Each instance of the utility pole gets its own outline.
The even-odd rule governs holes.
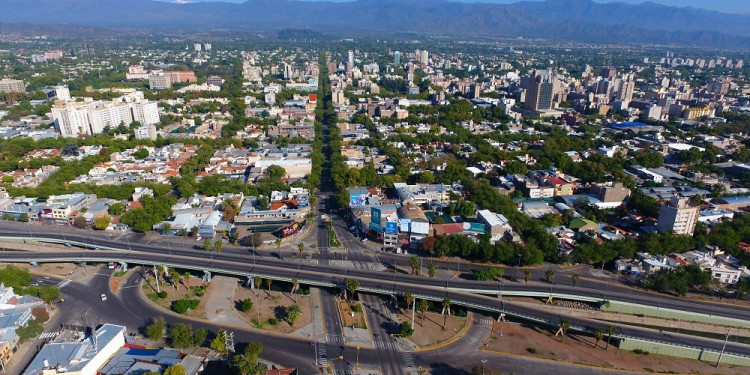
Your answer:
[[[725,337],[725,340],[723,344],[722,349],[720,353],[719,357],[717,361],[716,367],[718,368],[720,364],[720,362],[723,356],[728,340],[730,335],[731,327],[729,327],[727,333]]]

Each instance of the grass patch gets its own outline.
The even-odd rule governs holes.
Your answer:
[[[118,271],[113,274],[114,279],[115,278],[120,278],[124,276],[127,272],[128,271]]]
[[[335,232],[332,228],[328,228],[329,242],[329,246],[332,247],[341,247],[342,245],[337,236]]]

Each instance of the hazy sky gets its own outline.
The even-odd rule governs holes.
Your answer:
[[[730,13],[750,13],[750,0],[715,0],[711,1],[703,0],[649,0],[652,2],[666,5],[679,6],[690,6],[700,8],[720,11]],[[452,1],[473,2],[498,3],[514,3],[520,0],[454,0]],[[191,2],[208,1],[222,1],[238,3],[242,3],[247,0],[186,0]],[[618,0],[616,1],[630,3],[642,3],[647,0]],[[601,3],[609,2],[613,2],[613,0],[593,0]],[[350,0],[326,0],[329,1],[352,1]],[[317,1],[315,0],[302,0],[305,1]],[[534,1],[541,1],[539,0],[531,0]]]

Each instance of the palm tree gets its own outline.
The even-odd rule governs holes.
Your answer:
[[[253,277],[253,286],[256,288],[260,288],[262,283],[262,278],[258,276],[254,276],[256,277]]]
[[[445,297],[442,302],[443,311],[440,313],[444,315],[444,321],[443,330],[445,330],[447,325],[447,318],[450,314],[451,301],[449,297]],[[447,314],[443,314],[447,311]]]
[[[181,276],[179,272],[175,269],[174,268],[169,271],[169,275],[171,282],[176,290],[178,286],[177,284],[181,281]]]
[[[419,275],[421,270],[419,266],[419,260],[416,256],[412,256],[409,261],[412,269],[412,274],[417,275]]]
[[[570,322],[567,320],[562,320],[560,324],[560,328],[559,328],[558,332],[561,336],[561,342],[562,342],[567,331],[570,327]]]
[[[183,284],[187,287],[185,288],[189,290],[189,286],[191,278],[191,274],[187,271],[183,274]]]
[[[428,266],[428,276],[432,278],[435,277],[436,271],[436,267],[434,264],[430,263]]]
[[[548,269],[545,273],[546,281],[549,283],[551,283],[551,281],[554,275],[554,271],[552,269]]]
[[[164,266],[160,266],[162,265],[155,267],[154,272],[154,274],[157,286],[157,293],[161,293],[160,286],[159,278],[160,276],[164,271]]]
[[[214,247],[215,247],[217,252],[221,252],[221,251],[223,247],[223,241],[220,239],[214,243]]]
[[[360,284],[358,280],[348,279],[345,280],[346,289],[349,291],[350,295],[348,299],[353,299],[355,293],[359,287]]]
[[[290,325],[294,326],[295,321],[299,318],[301,311],[301,307],[296,303],[286,309],[287,319],[287,320],[290,324]]]
[[[265,283],[267,287],[268,293],[270,296],[270,289],[272,282],[272,280],[271,279],[267,279],[266,278]]]
[[[429,303],[425,300],[420,300],[416,305],[417,310],[419,311],[422,318],[422,321],[421,326],[423,326],[423,323],[425,318],[425,314],[429,309]]]
[[[277,249],[281,247],[280,246],[282,242],[282,241],[280,238],[276,238],[275,241],[274,241],[277,247]]]
[[[577,286],[577,283],[580,277],[578,274],[575,274],[571,275],[571,276],[574,286]]]
[[[298,251],[300,259],[302,259],[303,254],[305,250],[305,244],[301,242],[298,245]]]
[[[524,279],[527,284],[532,274],[531,272],[527,270],[528,271],[524,271]]]
[[[203,243],[203,247],[205,251],[210,251],[212,244],[211,245],[211,240],[207,238],[208,239],[205,239]]]
[[[291,293],[294,294],[297,290],[299,286],[299,282],[298,278],[293,278],[292,281],[293,286],[292,289]]]
[[[596,341],[595,347],[599,348],[598,347],[598,342],[600,342],[603,338],[604,334],[604,330],[600,329],[602,328],[597,328],[596,330],[595,328],[594,334]]]
[[[611,337],[615,334],[616,330],[614,326],[610,325],[606,327],[606,333],[608,337],[607,340],[607,344],[605,348],[605,350],[609,348],[608,347],[610,343]]]

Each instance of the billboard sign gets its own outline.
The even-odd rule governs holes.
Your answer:
[[[387,233],[393,234],[397,234],[398,232],[398,223],[396,222],[386,222],[385,231]]]
[[[354,194],[350,195],[350,206],[361,206],[366,204],[367,199],[368,195],[364,194]]]
[[[298,232],[300,228],[298,223],[295,223],[290,226],[281,229],[281,237],[284,238],[294,234]]]
[[[383,233],[383,229],[382,225],[372,222],[369,224],[369,228],[380,233]]]
[[[476,223],[464,222],[463,225],[463,231],[466,233],[477,233],[481,234],[485,233],[485,224],[481,223]]]

